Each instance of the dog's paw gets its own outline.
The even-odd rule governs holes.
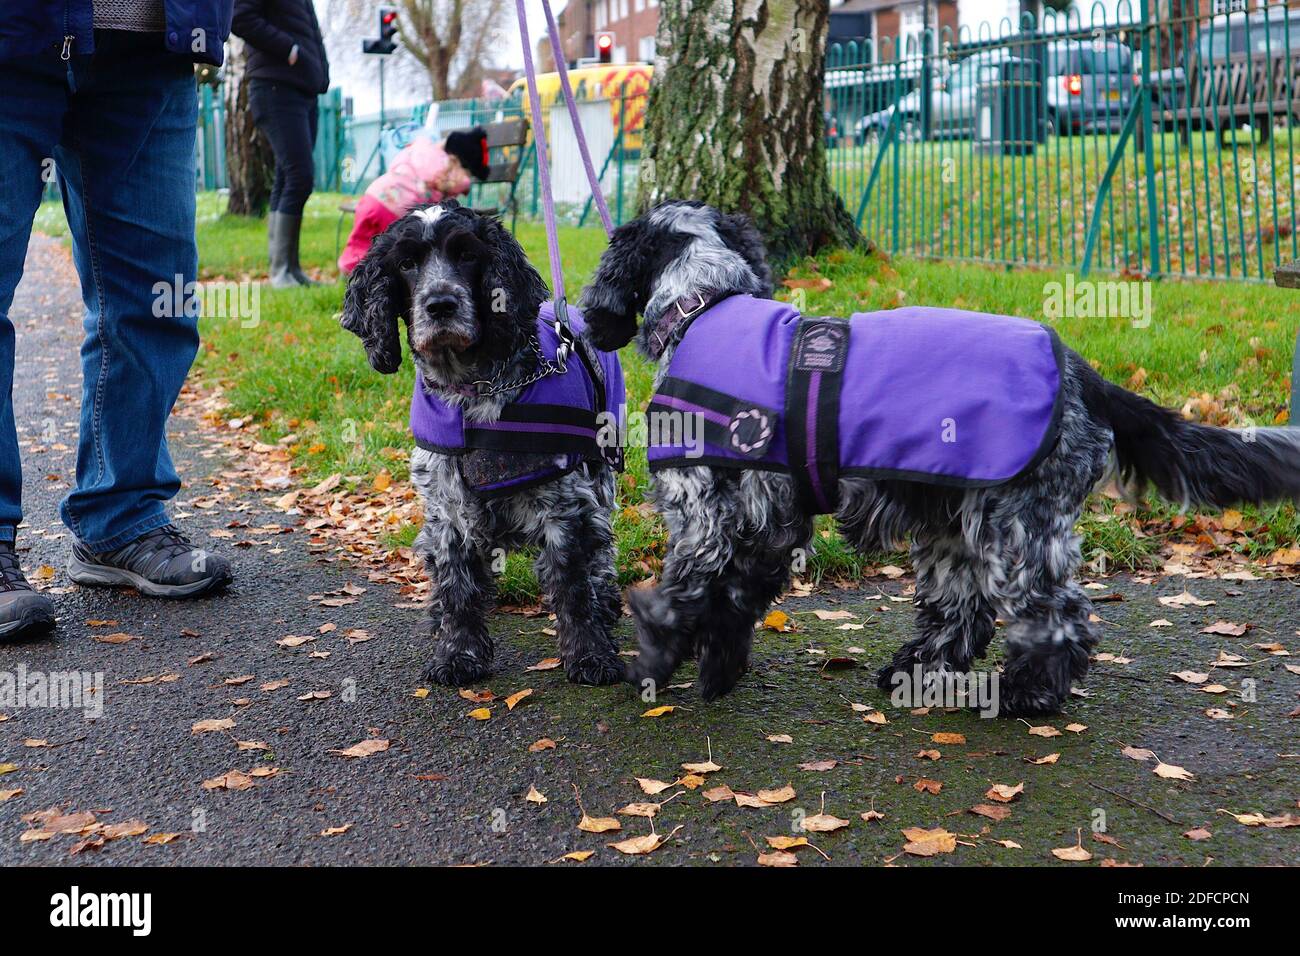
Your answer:
[[[622,682],[625,678],[625,668],[622,660],[615,654],[588,654],[571,663],[566,663],[565,668],[569,680],[578,684],[596,686],[608,685]]]
[[[425,670],[423,676],[424,680],[447,686],[467,686],[489,676],[491,672],[491,660],[484,660],[468,650],[460,650],[445,654],[437,653],[434,659]]]

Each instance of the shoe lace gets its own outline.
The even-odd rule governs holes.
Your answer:
[[[0,547],[0,591],[8,591],[18,589],[26,590],[31,588],[23,574],[17,553],[11,548]]]
[[[167,524],[141,536],[138,543],[152,551],[158,556],[164,557],[169,560],[182,554],[193,551],[193,544],[175,525]]]

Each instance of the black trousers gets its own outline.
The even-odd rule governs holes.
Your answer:
[[[249,101],[255,123],[269,142],[275,158],[275,174],[270,200],[270,211],[300,216],[314,186],[314,165],[313,152],[317,135],[318,121],[317,97],[286,84],[252,80],[249,89]]]

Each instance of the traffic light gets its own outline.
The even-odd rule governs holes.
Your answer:
[[[368,39],[363,41],[363,52],[373,54],[387,55],[396,51],[395,37],[398,30],[398,12],[396,7],[384,5],[378,8],[379,24],[379,34],[378,39]]]
[[[380,40],[392,43],[398,29],[398,12],[396,8],[391,6],[379,6],[379,21],[380,25],[379,36]]]
[[[615,38],[613,32],[601,32],[596,35],[596,51],[600,64],[608,64],[612,62],[612,56]]]

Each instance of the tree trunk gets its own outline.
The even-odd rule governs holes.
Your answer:
[[[852,219],[831,186],[826,163],[823,92],[828,5],[824,0],[661,0],[657,42],[658,52],[648,111],[639,203],[642,209],[668,198],[695,198],[730,211],[745,211],[758,223],[775,263],[785,263],[829,245],[851,245],[862,241]]]
[[[246,60],[244,42],[232,36],[225,75],[224,105],[225,113],[224,133],[229,196],[227,212],[234,215],[260,216],[265,213],[269,200],[274,168],[274,159],[269,144],[255,126],[248,100],[248,85],[245,81]]]

